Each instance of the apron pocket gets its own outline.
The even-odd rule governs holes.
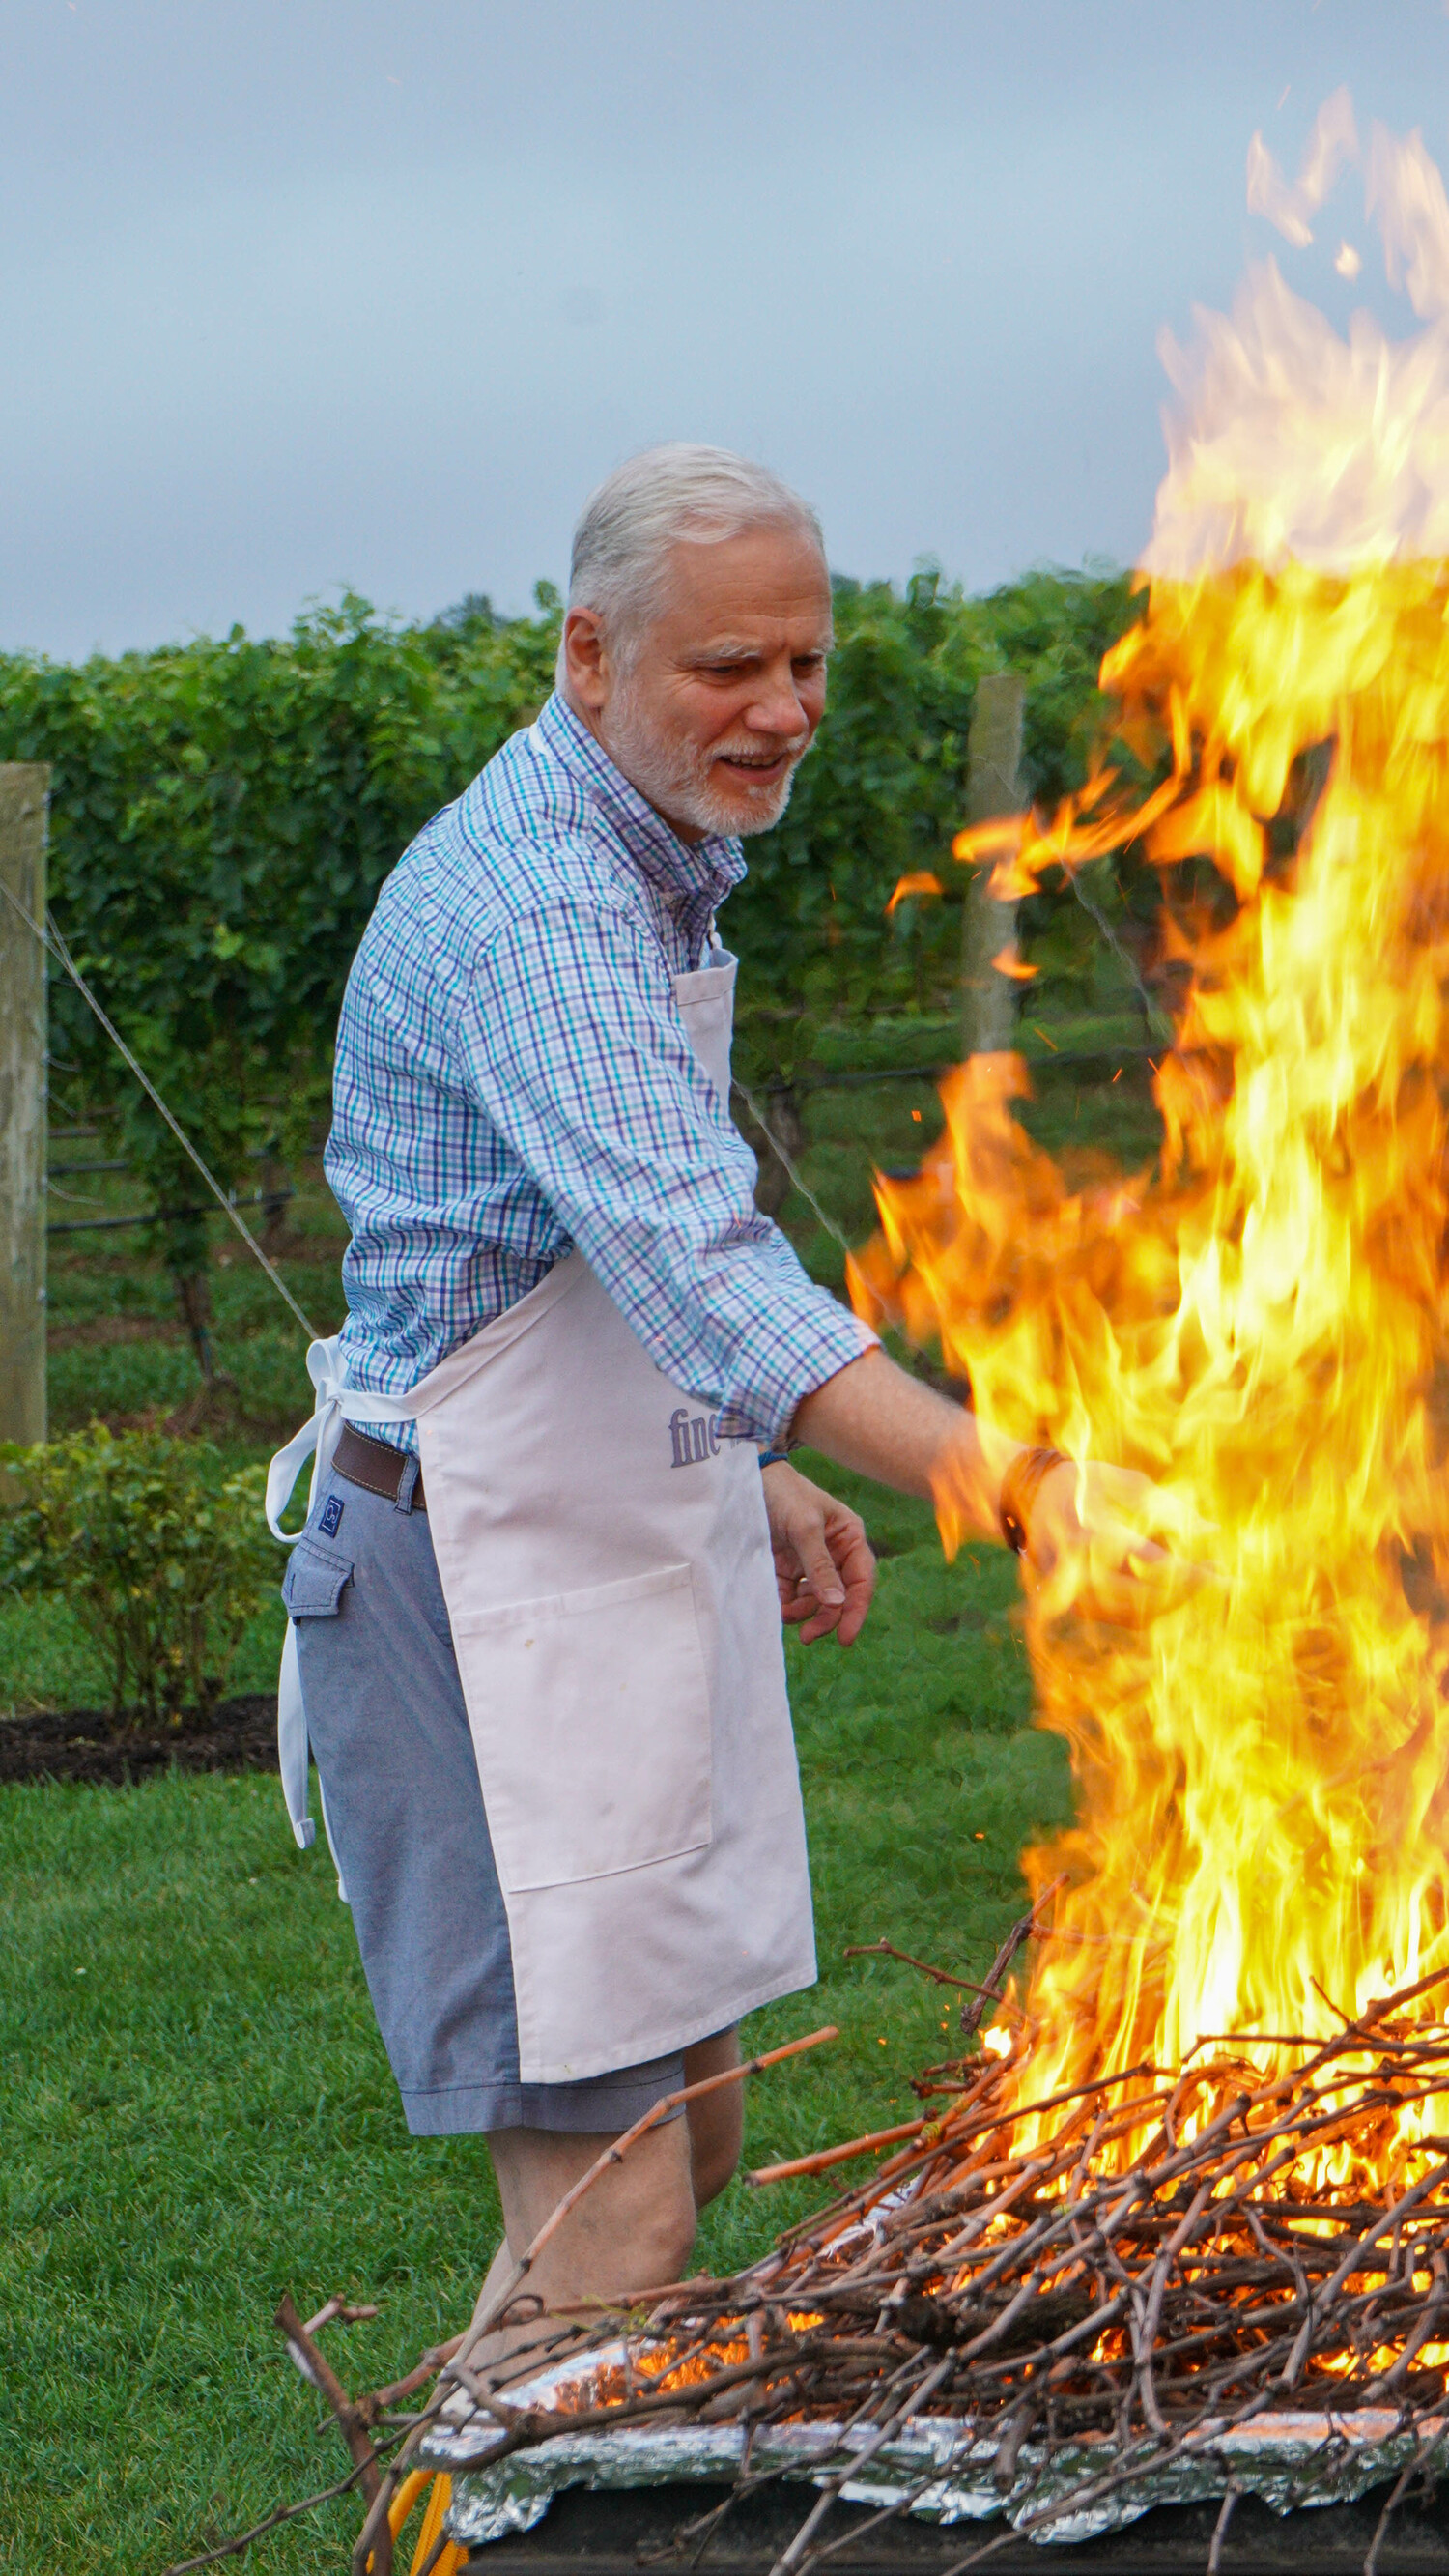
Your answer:
[[[501,1885],[509,1894],[619,1873],[708,1846],[712,1837],[711,1710],[689,1565],[680,1566],[485,1612],[454,1612],[452,1625]]]

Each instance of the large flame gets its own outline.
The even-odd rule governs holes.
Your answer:
[[[1012,1113],[1027,1077],[1016,1057],[973,1058],[946,1085],[947,1132],[913,1181],[878,1183],[882,1232],[855,1267],[856,1302],[939,1346],[986,1419],[1014,1436],[1144,1469],[1208,1523],[1221,1579],[1138,1634],[1027,1612],[1041,1720],[1069,1740],[1079,1821],[1026,1863],[1034,1891],[1067,1874],[1028,1997],[1033,2088],[1149,2060],[1174,2065],[1207,2033],[1314,2033],[1449,1957],[1449,1345],[1445,1309],[1449,900],[1449,205],[1421,143],[1375,132],[1366,157],[1369,207],[1425,327],[1397,344],[1360,312],[1344,340],[1267,265],[1251,273],[1231,318],[1200,316],[1196,350],[1166,352],[1181,398],[1149,556],[1147,612],[1102,666],[1123,742],[1156,785],[1129,793],[1120,755],[1067,810],[963,835],[958,855],[997,854],[996,892],[1029,892],[1046,870],[1136,842],[1161,869],[1187,998],[1155,1088],[1166,1140],[1153,1168],[1116,1181],[1073,1178],[1036,1149]],[[1344,97],[1326,109],[1296,190],[1255,142],[1249,191],[1295,241],[1357,143]]]

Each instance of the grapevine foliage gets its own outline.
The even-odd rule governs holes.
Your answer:
[[[381,882],[413,835],[542,704],[551,685],[560,603],[541,583],[534,617],[499,621],[481,598],[426,627],[387,624],[356,596],[306,614],[284,640],[229,636],[67,667],[29,656],[0,657],[0,758],[47,761],[53,768],[50,873],[52,907],[84,973],[224,1184],[244,1195],[263,1154],[284,1165],[324,1113],[334,1029],[347,969]],[[967,735],[978,673],[1009,665],[1026,673],[1029,783],[1049,797],[1080,781],[1100,709],[1094,680],[1101,653],[1132,614],[1124,577],[1036,574],[987,600],[968,600],[925,571],[905,591],[838,580],[830,709],[782,824],[750,845],[751,879],[729,908],[727,935],[741,954],[740,1047],[748,1079],[788,1080],[806,1065],[824,1024],[937,1005],[950,991],[959,941],[949,839],[961,820]],[[191,1207],[199,1193],[194,1173],[74,991],[57,975],[52,987],[53,1051],[90,1111],[111,1117],[136,1177],[159,1212]],[[206,1219],[169,1215],[157,1225],[168,1266],[182,1279],[204,1266]],[[933,868],[948,886],[947,901],[884,910],[898,877]],[[1059,943],[1063,972],[1075,971],[1088,917],[1067,903]],[[1049,899],[1036,926],[1050,946]]]

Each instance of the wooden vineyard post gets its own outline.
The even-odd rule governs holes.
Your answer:
[[[0,892],[0,1439],[32,1444],[46,1438],[46,1228],[47,989],[45,948],[11,903]],[[44,919],[49,765],[34,763],[0,763],[0,882],[37,924]]]
[[[962,963],[963,1048],[966,1055],[1010,1050],[1015,1044],[1016,985],[991,962],[1004,951],[1015,954],[1016,904],[996,900],[988,891],[993,862],[974,865],[963,908]],[[978,681],[968,745],[967,820],[973,826],[1023,808],[1020,772],[1025,687],[1022,678],[1015,673],[989,673]]]

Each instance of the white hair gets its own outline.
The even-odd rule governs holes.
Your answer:
[[[678,541],[714,542],[769,524],[793,529],[825,555],[823,532],[811,507],[767,467],[715,446],[678,442],[648,448],[620,465],[589,498],[574,535],[568,605],[597,611],[617,649],[627,649],[659,604],[669,552]]]

